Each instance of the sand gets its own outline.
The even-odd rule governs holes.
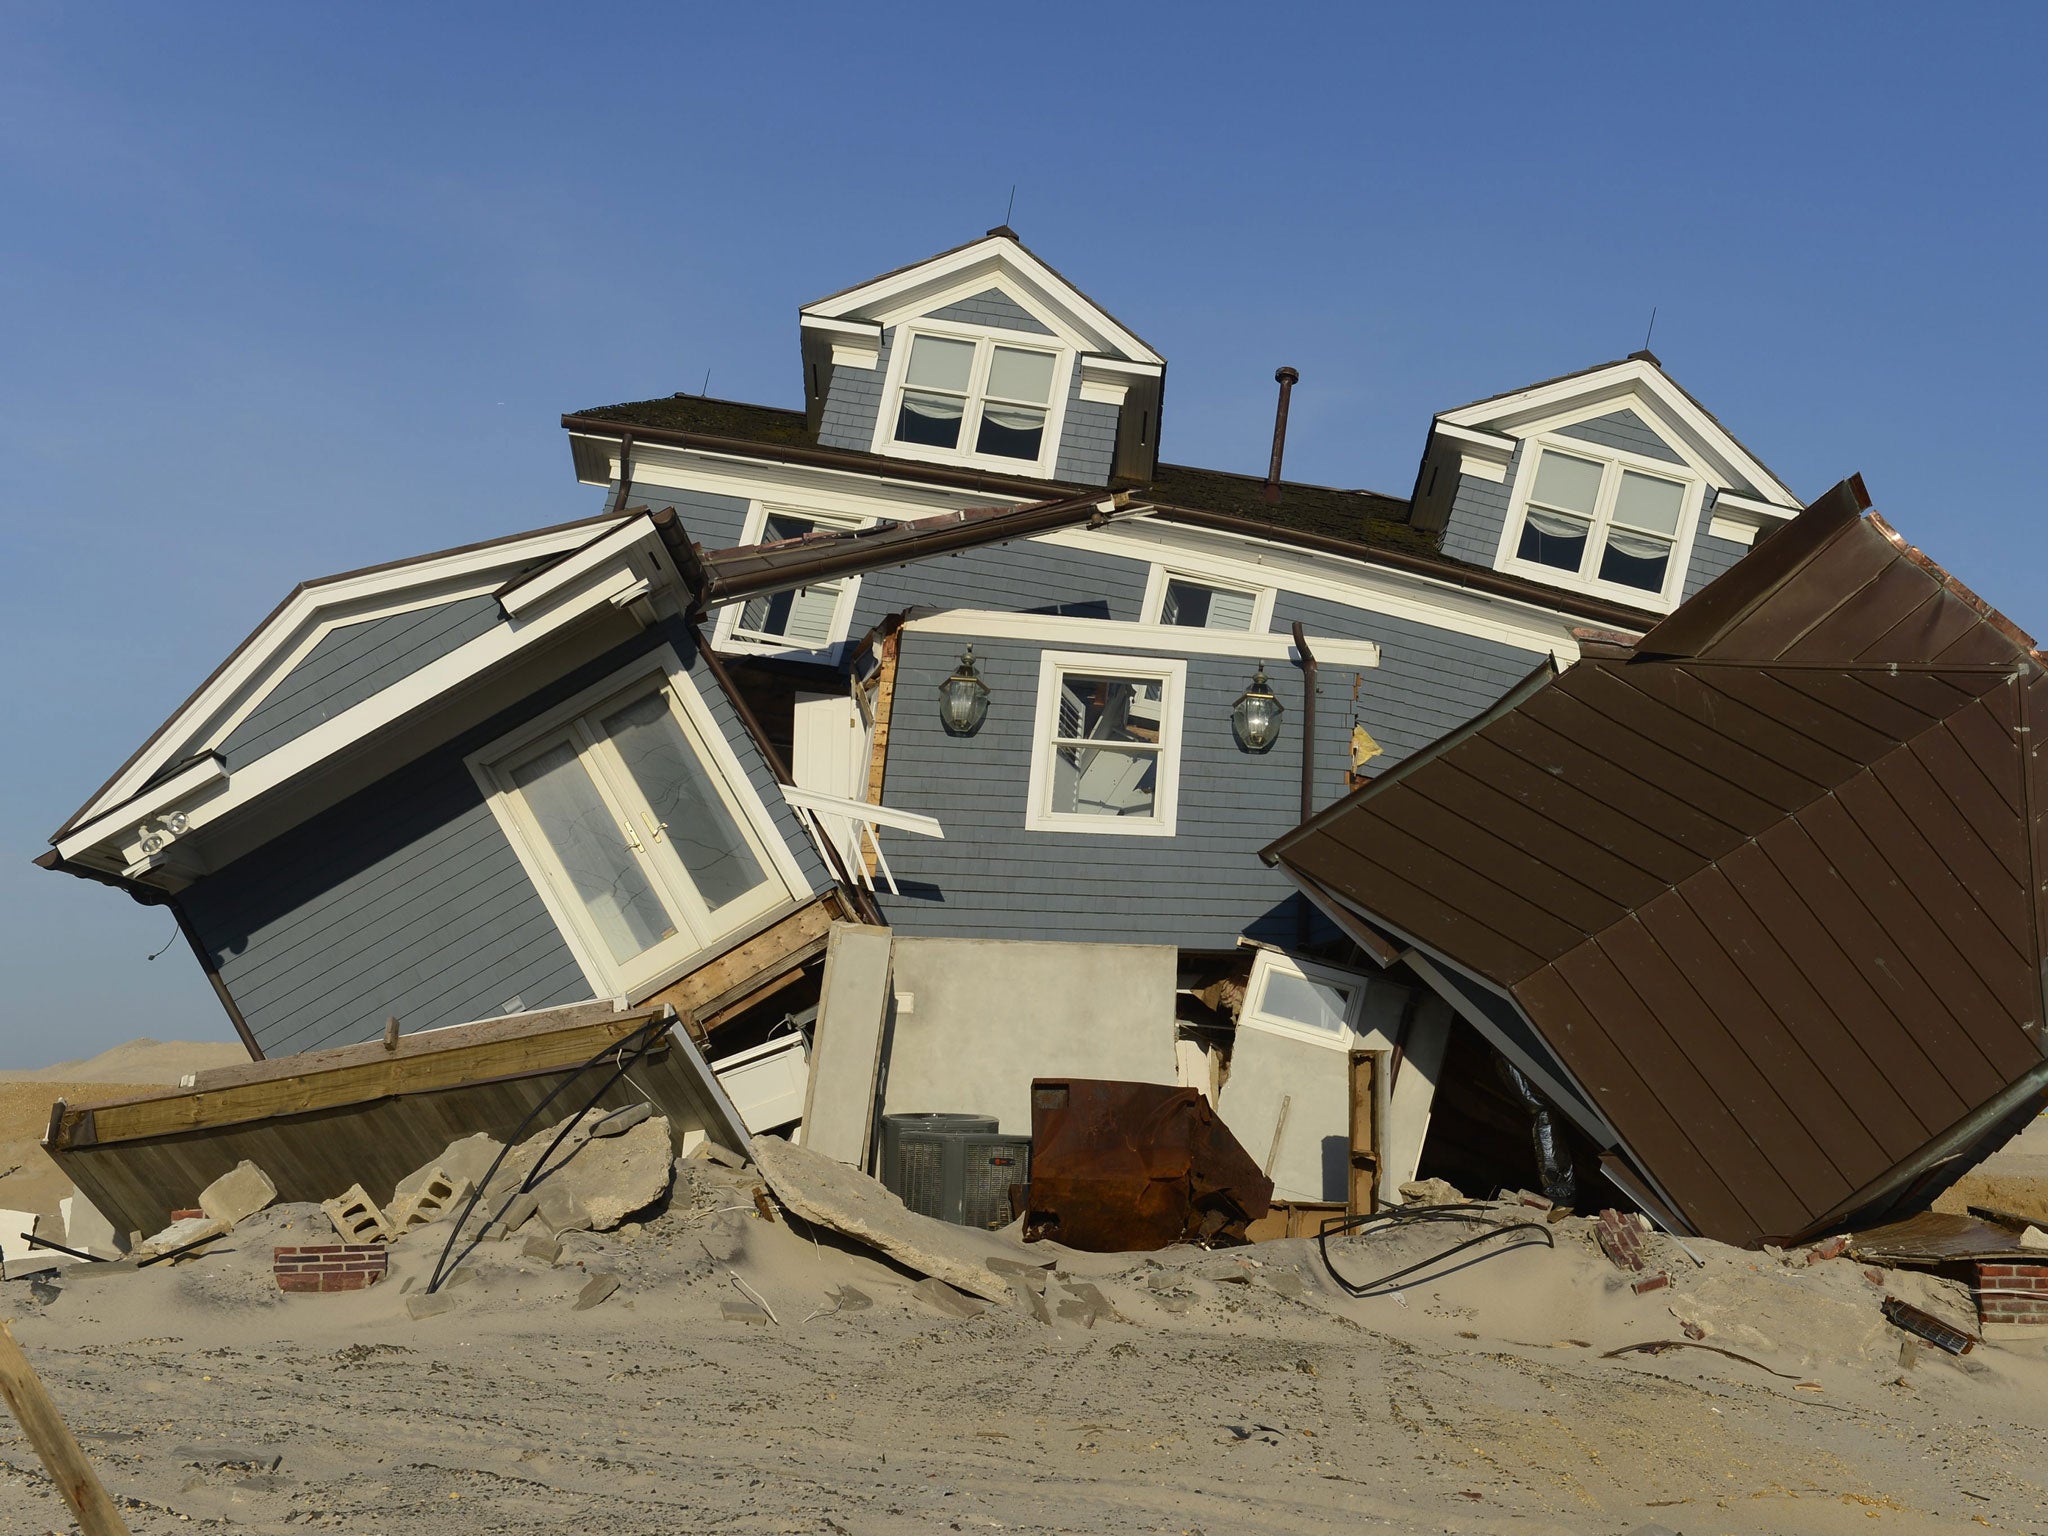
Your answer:
[[[479,1246],[449,1313],[414,1322],[402,1288],[430,1269],[443,1228],[417,1232],[393,1248],[391,1278],[361,1294],[282,1298],[269,1279],[270,1247],[324,1235],[312,1207],[265,1211],[214,1254],[167,1270],[64,1272],[54,1290],[10,1287],[18,1334],[139,1534],[212,1526],[246,1532],[454,1533],[909,1532],[1309,1532],[1624,1533],[1653,1522],[1677,1533],[2035,1530],[2048,1470],[2048,1368],[2040,1346],[1983,1346],[1961,1363],[1931,1352],[1902,1369],[1899,1334],[1877,1314],[1882,1290],[1846,1259],[1813,1264],[1697,1243],[1698,1269],[1666,1238],[1648,1242],[1672,1287],[1635,1296],[1575,1218],[1544,1229],[1556,1242],[1442,1266],[1365,1300],[1340,1293],[1308,1240],[1231,1251],[1063,1257],[1052,1300],[1097,1287],[1112,1313],[1042,1325],[1021,1301],[962,1320],[941,1315],[912,1292],[914,1277],[836,1238],[756,1213],[746,1181],[685,1163],[666,1207],[608,1234],[570,1234],[560,1268],[522,1257],[519,1239]],[[48,1482],[10,1425],[0,1424],[0,1530],[62,1528]],[[1428,1256],[1449,1232],[1415,1231],[1336,1245],[1339,1269],[1359,1278]],[[1603,1358],[1621,1344],[1680,1338],[1686,1321],[1754,1364],[1694,1349]],[[1894,1286],[1953,1317],[1968,1313],[1960,1288],[1899,1275]],[[594,1273],[616,1276],[618,1292],[586,1312],[571,1304]],[[744,1281],[777,1321],[728,1321]]]
[[[75,1084],[176,1086],[184,1075],[204,1069],[247,1062],[250,1058],[245,1048],[235,1042],[162,1042],[143,1037],[109,1049],[93,1058],[61,1062],[38,1070],[0,1073],[0,1079],[71,1085]]]

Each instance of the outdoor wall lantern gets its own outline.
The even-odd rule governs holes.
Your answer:
[[[1233,731],[1240,745],[1248,752],[1259,753],[1267,751],[1279,737],[1283,706],[1271,689],[1261,662],[1250,686],[1236,701],[1232,710]]]
[[[973,660],[972,646],[969,644],[953,674],[940,684],[942,725],[950,736],[971,736],[978,730],[987,713],[990,690],[980,678]]]

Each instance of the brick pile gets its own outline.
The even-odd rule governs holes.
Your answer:
[[[1635,1218],[1611,1209],[1600,1211],[1596,1226],[1596,1237],[1601,1249],[1618,1268],[1630,1273],[1639,1272],[1645,1267],[1642,1249],[1643,1228]]]
[[[290,1293],[340,1292],[364,1289],[384,1277],[388,1269],[388,1251],[379,1244],[333,1244],[327,1245],[273,1248],[273,1272],[280,1290]]]
[[[2022,1324],[2041,1325],[2048,1332],[2048,1263],[2034,1264],[1981,1262],[1977,1266],[1976,1298],[1981,1321],[1985,1324]]]

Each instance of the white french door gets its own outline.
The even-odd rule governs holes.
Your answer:
[[[743,806],[668,688],[644,686],[577,715],[492,765],[492,772],[584,943],[625,989],[631,989],[780,904],[788,894]]]

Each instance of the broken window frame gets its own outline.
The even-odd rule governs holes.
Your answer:
[[[1364,974],[1313,962],[1262,947],[1255,956],[1239,1015],[1238,1025],[1339,1050],[1351,1050],[1367,1038],[1360,1028],[1371,978]],[[1319,1029],[1282,1015],[1263,1011],[1267,993],[1276,974],[1343,990],[1347,999],[1342,1026],[1335,1032]]]
[[[779,592],[765,593],[722,606],[717,612],[712,638],[718,650],[733,653],[834,659],[847,640],[861,582],[858,574]],[[815,644],[747,624],[747,613],[758,605],[766,609],[787,592],[829,592],[836,596],[823,641]],[[752,503],[742,527],[740,547],[764,544],[771,520],[796,520],[810,525],[808,531],[854,531],[874,526],[878,519],[847,513],[826,512],[794,505],[756,500]]]
[[[1150,657],[1084,652],[1042,651],[1034,722],[1025,829],[1035,832],[1082,833],[1094,835],[1168,837],[1175,836],[1187,663],[1184,658]],[[1060,737],[1060,703],[1064,678],[1071,674],[1161,688],[1157,747],[1122,742],[1126,748],[1149,751],[1155,761],[1152,814],[1148,816],[1118,816],[1056,811],[1052,807],[1056,762],[1063,744],[1071,746],[1074,739]]]
[[[674,648],[666,645],[465,757],[465,763],[595,997],[645,992],[684,971],[701,955],[811,889]],[[637,827],[623,837],[636,867],[649,874],[676,931],[623,962],[614,959],[604,936],[510,773],[556,739],[580,742],[576,759],[591,777],[608,809],[623,820],[652,814],[644,796],[604,744],[593,752],[585,739],[610,740],[595,721],[658,692],[763,875],[762,879],[716,908],[710,907],[680,856],[669,850],[665,858],[647,846],[650,836]]]

